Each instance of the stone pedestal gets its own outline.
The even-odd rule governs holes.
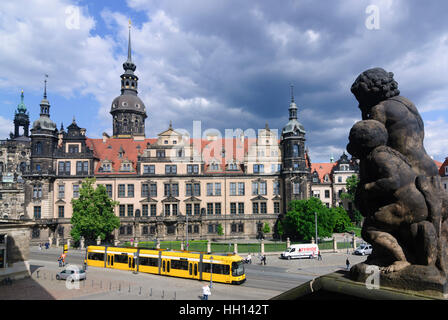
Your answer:
[[[85,249],[85,241],[84,237],[81,237],[80,240],[80,246],[81,250]]]
[[[272,298],[271,300],[445,300],[443,293],[432,291],[412,290],[410,289],[402,290],[385,286],[380,281],[380,286],[376,287],[372,287],[370,281],[359,282],[350,279],[350,274],[346,271],[338,271],[322,276],[318,277],[312,280]]]
[[[207,252],[211,252],[211,242],[209,239],[207,242]]]
[[[234,246],[234,254],[238,254],[238,245],[235,241]]]

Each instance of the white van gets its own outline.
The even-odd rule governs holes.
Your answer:
[[[287,248],[285,252],[281,253],[281,258],[285,259],[302,258],[310,258],[310,259],[318,256],[319,250],[317,244],[295,244]]]

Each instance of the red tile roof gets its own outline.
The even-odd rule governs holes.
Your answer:
[[[311,173],[315,171],[318,173],[320,181],[322,181],[327,173],[329,175],[329,179],[331,179],[331,172],[333,168],[333,167],[337,165],[337,162],[332,162],[334,163],[312,163],[311,168]]]

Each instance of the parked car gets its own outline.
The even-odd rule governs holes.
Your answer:
[[[354,254],[361,255],[370,255],[372,252],[372,246],[369,244],[361,244],[354,252]]]
[[[74,280],[86,280],[86,274],[85,270],[76,268],[68,268],[56,274],[56,279],[59,280],[65,280],[69,277],[72,276],[71,279]]]

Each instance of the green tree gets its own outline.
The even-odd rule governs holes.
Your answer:
[[[79,191],[79,198],[75,199],[72,199],[73,214],[71,220],[72,227],[71,231],[71,235],[74,241],[79,241],[82,235],[86,240],[91,241],[96,240],[98,236],[104,241],[112,232],[120,226],[120,220],[114,213],[114,207],[120,203],[111,199],[110,199],[104,185],[99,185],[94,189],[95,178],[87,178],[82,184],[82,186]]]
[[[353,205],[353,209],[350,213],[350,218],[355,224],[359,225],[363,219],[362,215],[359,210],[355,207],[355,201],[354,203],[356,191],[360,180],[359,179],[357,175],[352,175],[351,177],[347,178],[346,182],[346,186],[347,192],[341,194],[341,199],[345,199],[351,201]]]
[[[271,230],[269,225],[268,223],[264,223],[264,225],[262,229],[262,232],[265,234],[270,233]]]
[[[339,233],[348,231],[349,228],[352,227],[352,223],[351,223],[349,215],[343,207],[339,206],[339,207],[332,208],[330,209],[332,216],[333,214],[335,224],[334,227],[333,232]]]
[[[223,229],[222,224],[218,224],[217,229],[217,233],[220,237],[221,236],[225,233],[223,233]]]
[[[307,200],[295,200],[290,202],[289,206],[289,210],[286,214],[282,222],[282,227],[284,234],[289,236],[294,239],[309,241],[313,237],[315,237],[315,213],[317,213],[317,221],[318,237],[329,237],[332,235],[336,222],[336,220],[331,210],[322,203],[320,199],[314,197]]]

